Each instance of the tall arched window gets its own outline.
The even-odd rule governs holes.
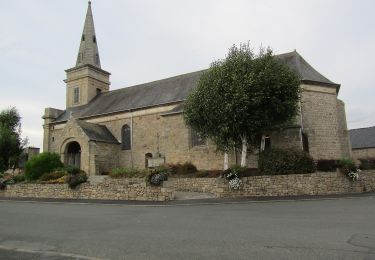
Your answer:
[[[131,148],[131,130],[129,126],[125,124],[122,128],[121,132],[122,140],[122,150],[130,150]]]

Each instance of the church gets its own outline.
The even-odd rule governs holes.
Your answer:
[[[192,162],[199,170],[222,169],[224,155],[216,150],[215,145],[209,140],[203,139],[185,124],[183,117],[183,102],[196,85],[203,71],[198,71],[121,89],[110,90],[110,73],[102,69],[98,49],[91,6],[89,2],[75,67],[66,70],[66,106],[64,110],[53,108],[46,108],[43,116],[44,124],[43,151],[59,153],[64,164],[78,166],[91,176],[106,173],[117,167],[135,167],[140,168],[151,167],[165,163],[177,163]],[[301,97],[300,112],[293,124],[281,129],[275,129],[263,135],[261,147],[293,148],[306,151],[315,159],[332,159],[349,158],[351,149],[346,120],[344,103],[338,99],[340,85],[329,80],[308,64],[300,54],[294,51],[289,53],[282,54],[275,56],[299,75],[302,92]],[[256,154],[249,154],[248,167],[256,167],[257,159]],[[237,155],[233,152],[229,156],[229,164],[233,164]]]

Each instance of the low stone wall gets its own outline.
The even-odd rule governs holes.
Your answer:
[[[261,176],[247,177],[242,179],[243,183],[241,189],[236,191],[230,190],[227,180],[218,185],[216,192],[216,196],[223,198],[245,197],[268,196],[286,196],[309,195],[325,195],[351,193],[359,193],[371,191],[375,191],[375,171],[367,171],[361,173],[358,181],[352,181],[346,176],[340,172],[320,172],[312,174],[281,175],[271,176]]]
[[[362,171],[358,181],[352,181],[346,176],[339,172],[320,172],[312,174],[281,175],[271,176],[258,176],[242,178],[242,185],[240,190],[231,190],[226,180],[219,178],[169,178],[169,180],[164,182],[163,187],[155,187],[147,186],[143,179],[116,179],[106,178],[100,182],[84,183],[75,189],[71,189],[65,184],[24,184],[8,185],[5,191],[0,191],[0,197],[43,198],[74,199],[90,199],[123,200],[162,201],[174,200],[174,191],[190,191],[211,193],[220,198],[231,198],[265,196],[285,196],[308,195],[322,195],[352,193],[360,193],[364,192],[375,191],[375,171]]]
[[[231,190],[226,180],[218,178],[170,178],[163,186],[170,188],[176,191],[204,192],[211,193],[221,198],[251,197],[264,196],[285,196],[308,195],[324,195],[350,193],[360,193],[370,191],[375,191],[375,171],[362,171],[358,181],[352,181],[346,176],[340,172],[319,172],[311,174],[280,175],[270,176],[258,176],[242,178],[242,185],[240,190]]]
[[[172,190],[168,188],[147,186],[144,180],[134,179],[115,179],[107,178],[99,183],[93,183],[87,182],[74,189],[69,188],[67,184],[22,184],[8,185],[5,191],[0,191],[0,197],[34,198],[46,198],[69,199],[92,199],[115,200],[128,200],[151,201],[166,201],[174,199],[174,194]]]
[[[219,184],[223,182],[223,180],[222,179],[212,178],[169,178],[168,181],[164,182],[163,187],[168,187],[176,191],[190,191],[195,192],[216,193],[216,190]]]

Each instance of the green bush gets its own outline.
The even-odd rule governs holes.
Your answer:
[[[15,175],[14,174],[13,179],[15,183],[24,182],[25,180],[26,179],[24,174],[17,174],[19,175]]]
[[[200,172],[196,172],[195,177],[198,178],[202,178],[209,177],[209,172],[207,171],[198,171]]]
[[[69,166],[71,165],[67,166],[66,166],[60,169],[56,169],[59,170],[64,171],[69,174],[77,174],[83,171],[80,170],[80,168],[73,166]]]
[[[50,173],[46,173],[39,177],[39,180],[42,181],[46,181],[55,180],[60,178],[68,174],[67,173],[66,171],[58,170]]]
[[[343,158],[338,162],[338,166],[342,172],[347,173],[351,172],[352,171],[356,171],[357,169],[356,165],[355,164],[352,159]]]
[[[237,165],[233,165],[230,167],[231,171],[231,172],[236,173],[240,178],[244,172],[245,172],[247,168],[243,166]]]
[[[186,162],[182,164],[181,163],[173,164],[169,164],[162,166],[168,169],[168,174],[175,175],[186,175],[197,172],[197,167],[193,164],[190,162]]]
[[[269,149],[271,150],[264,151],[260,153],[258,164],[258,168],[262,174],[270,175],[287,174],[295,174],[312,173],[316,170],[314,161],[312,157],[308,154],[302,151],[290,149],[291,150],[275,149]]]
[[[25,166],[25,176],[27,180],[36,180],[42,175],[45,173],[48,173],[53,171],[58,168],[60,168],[64,166],[62,162],[61,163],[60,158],[58,154],[54,153],[43,152],[37,156],[33,157],[28,161],[27,162]]]
[[[81,184],[82,183],[86,182],[88,178],[87,177],[86,173],[82,172],[74,174],[69,174],[66,178],[66,182],[69,186],[70,188],[74,188]]]
[[[359,159],[360,163],[359,168],[362,170],[368,170],[375,169],[375,158],[370,158],[366,159]]]
[[[145,169],[143,170],[135,168],[128,168],[124,167],[122,168],[118,168],[112,169],[112,170],[109,174],[110,177],[115,178],[127,178],[140,177],[144,177],[147,175],[148,171]]]

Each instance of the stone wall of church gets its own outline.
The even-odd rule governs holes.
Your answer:
[[[302,146],[301,139],[300,130],[299,126],[294,128],[290,128],[274,131],[270,134],[271,142],[271,146],[273,147],[277,147],[283,149],[295,149],[302,150]]]
[[[338,128],[338,132],[341,148],[341,157],[344,158],[350,158],[352,157],[351,148],[351,144],[349,134],[349,132],[347,128],[347,123],[345,110],[345,106],[344,102],[338,99],[337,100],[337,110],[339,126]]]
[[[375,148],[365,148],[363,149],[353,149],[352,152],[353,159],[356,160],[357,163],[359,163],[359,159],[366,159],[375,158]]]
[[[96,172],[97,176],[99,174],[108,173],[113,169],[119,166],[119,161],[118,157],[120,149],[120,147],[118,144],[114,144],[99,142],[95,142],[95,150],[94,154],[95,158],[94,157]]]
[[[308,85],[302,85],[303,90],[301,99],[302,107],[302,116],[303,128],[308,137],[310,154],[316,159],[339,159],[349,152],[347,145],[343,145],[343,125],[342,121],[344,116],[343,113],[338,113],[338,104],[336,90],[337,89],[328,87]],[[343,151],[345,147],[347,151]]]
[[[132,130],[132,150],[122,150],[120,145],[112,149],[110,145],[102,145],[92,150],[89,169],[96,169],[95,174],[109,171],[115,167],[145,167],[145,155],[150,153],[155,157],[158,153],[165,157],[165,163],[176,163],[193,162],[200,170],[223,169],[223,153],[216,151],[215,145],[210,141],[200,146],[192,146],[190,129],[185,124],[182,114],[162,115],[177,105],[173,104],[94,118],[87,120],[89,122],[104,125],[110,130],[117,140],[121,143],[121,129],[126,123]],[[304,91],[302,95],[302,119],[304,131],[308,135],[310,153],[316,159],[339,159],[348,155],[350,146],[346,127],[345,112],[343,103],[337,100],[336,90],[333,88],[308,85],[303,85]],[[270,133],[272,147],[302,149],[300,129],[296,127],[282,130],[277,130]],[[68,136],[64,132],[65,124],[54,125],[50,132],[50,151],[62,153],[61,144]],[[249,154],[248,167],[257,167],[257,153]],[[235,158],[232,151],[229,155],[229,165],[235,164]],[[238,162],[241,155],[237,154]]]

